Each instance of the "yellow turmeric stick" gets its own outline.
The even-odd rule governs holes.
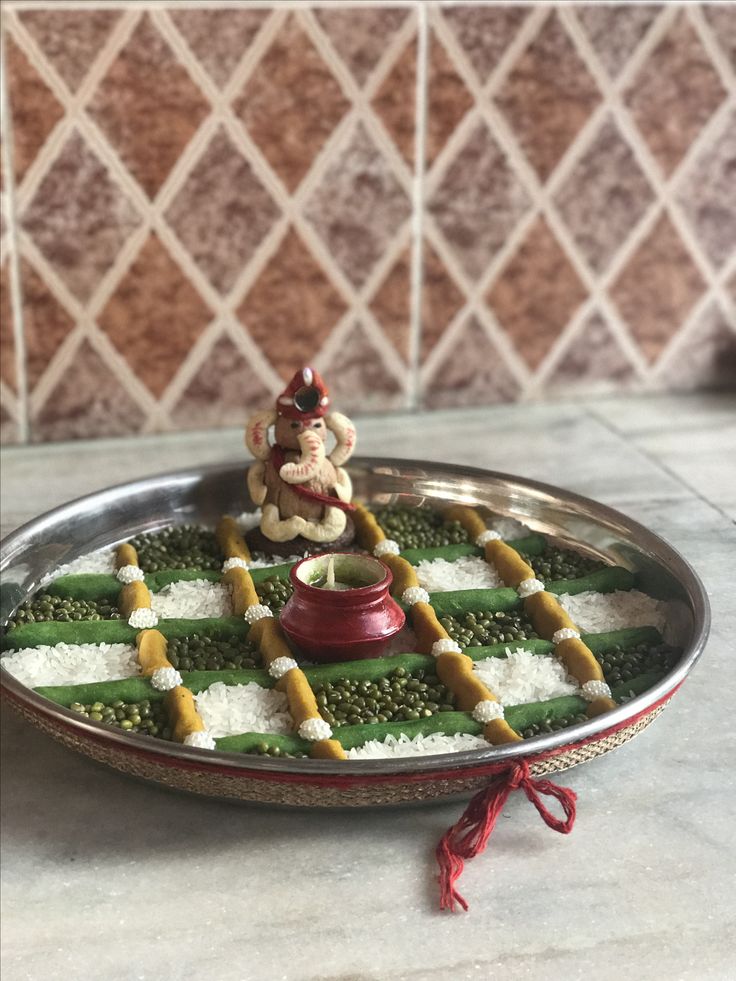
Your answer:
[[[172,667],[167,655],[167,640],[160,631],[153,629],[146,629],[139,632],[136,637],[137,657],[143,676],[152,676],[157,669]]]
[[[388,554],[381,557],[381,561],[385,563],[390,569],[393,575],[392,594],[396,597],[400,599],[406,589],[413,587],[419,586],[419,582],[415,568],[405,559],[400,556]]]
[[[515,589],[523,580],[535,578],[534,570],[521,556],[521,555],[503,541],[499,539],[487,542],[484,547],[485,558],[487,562],[495,567],[501,579],[506,585]]]
[[[565,628],[577,629],[575,624],[561,605],[557,597],[545,591],[541,591],[531,595],[524,600],[524,608],[532,623],[537,634],[542,638],[551,640],[557,630]]]
[[[420,602],[412,605],[410,612],[411,624],[417,639],[417,652],[430,655],[434,642],[441,639],[449,639],[449,635],[438,619],[435,611],[430,604]]]
[[[231,588],[232,605],[234,616],[242,616],[247,608],[260,603],[254,584],[249,572],[245,569],[237,567],[231,569],[222,576],[222,583]]]
[[[226,558],[239,558],[249,563],[251,559],[251,553],[234,518],[228,515],[221,518],[216,527],[216,538],[223,554]]]
[[[118,600],[118,609],[122,616],[127,619],[135,609],[151,607],[151,595],[149,590],[143,581],[135,581],[123,586],[120,592]]]
[[[316,759],[332,759],[343,760],[347,759],[347,754],[339,742],[334,739],[325,739],[314,742],[310,750],[310,757]]]
[[[167,692],[164,700],[174,741],[183,743],[188,735],[205,729],[204,722],[197,711],[194,696],[191,691],[181,685]]]
[[[452,505],[443,512],[443,519],[448,523],[454,521],[460,523],[471,539],[474,542],[479,535],[486,530],[485,522],[474,508],[459,504],[457,505]]]
[[[117,570],[124,566],[128,565],[139,566],[137,553],[136,549],[131,545],[127,543],[122,543],[117,547],[115,555],[115,566]]]
[[[273,661],[280,657],[293,657],[292,652],[288,645],[279,621],[273,618],[264,618],[259,620],[250,627],[247,638],[259,649],[264,665],[268,668]]]

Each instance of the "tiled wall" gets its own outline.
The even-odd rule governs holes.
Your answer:
[[[296,367],[309,360],[325,373],[346,410],[452,406],[617,389],[685,388],[736,384],[736,5],[544,5],[228,3],[6,3],[4,7],[3,259],[2,422],[5,439],[45,440],[240,423],[250,407],[269,401]]]

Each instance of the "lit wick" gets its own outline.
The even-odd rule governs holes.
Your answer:
[[[328,559],[324,581],[318,581],[315,585],[319,588],[336,591],[347,590],[351,588],[350,584],[336,581],[335,574],[335,555],[330,555]]]

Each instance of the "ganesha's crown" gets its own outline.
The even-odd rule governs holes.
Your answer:
[[[305,367],[295,373],[288,385],[279,396],[276,403],[276,411],[280,416],[305,421],[312,418],[324,416],[328,410],[330,401],[327,387],[319,374],[310,367]]]

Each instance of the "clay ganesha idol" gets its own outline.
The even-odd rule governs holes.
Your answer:
[[[248,470],[248,488],[254,502],[262,507],[261,525],[248,536],[251,547],[272,553],[291,554],[316,551],[321,545],[346,546],[354,540],[354,527],[350,517],[352,489],[350,478],[342,466],[350,457],[355,447],[355,429],[348,417],[336,412],[329,412],[330,401],[328,391],[318,373],[307,367],[297,372],[272,409],[259,411],[248,420],[246,431],[246,445],[257,461]],[[337,442],[331,452],[327,453],[328,430],[334,434]],[[274,443],[269,442],[269,430],[274,426]]]

